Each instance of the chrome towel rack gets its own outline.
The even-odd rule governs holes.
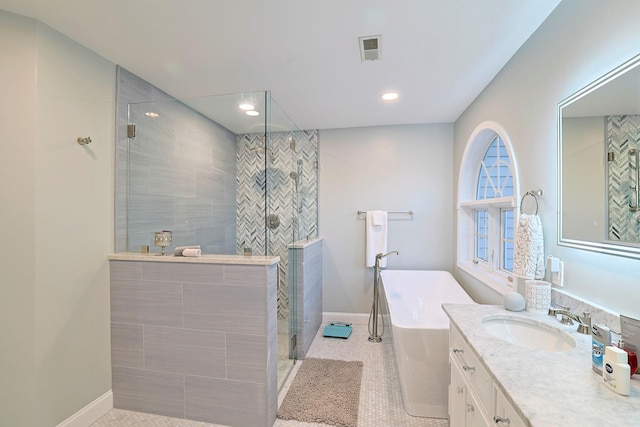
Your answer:
[[[386,213],[393,214],[405,214],[412,215],[414,214],[413,210],[408,210],[410,211],[389,211]],[[358,210],[357,213],[358,215],[365,214],[367,211]]]

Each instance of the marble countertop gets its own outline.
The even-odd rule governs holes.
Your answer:
[[[454,325],[458,327],[467,343],[471,346],[490,373],[494,381],[503,391],[524,420],[535,427],[568,426],[628,425],[640,422],[640,375],[633,375],[630,396],[621,396],[608,389],[597,374],[592,370],[591,357],[591,335],[576,333],[577,323],[571,326],[565,325],[545,314],[506,311],[502,306],[488,305],[442,304],[443,308]],[[520,315],[552,325],[569,333],[576,341],[575,349],[564,352],[551,352],[527,349],[509,343],[493,336],[481,326],[481,319],[485,316],[494,314]]]
[[[167,262],[180,263],[197,263],[220,264],[253,265],[272,265],[280,262],[280,257],[276,256],[265,256],[225,255],[212,255],[206,254],[199,257],[188,257],[169,255],[165,256],[161,256],[157,253],[119,253],[108,255],[108,260],[129,261]]]

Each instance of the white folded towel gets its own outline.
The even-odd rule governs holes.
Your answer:
[[[183,250],[182,255],[182,256],[187,257],[200,257],[201,255],[201,251],[200,249],[192,248],[187,248]]]
[[[378,253],[387,253],[387,212],[383,211],[366,211],[365,232],[365,247],[366,267],[373,267],[375,264],[375,258]],[[386,267],[386,257],[380,260],[379,267]]]
[[[531,279],[543,279],[545,274],[544,242],[543,235],[543,229],[539,215],[521,214],[519,218],[515,241],[514,262],[513,273],[518,276]]]
[[[200,245],[191,245],[187,246],[180,246],[175,248],[174,252],[174,256],[183,256],[183,253],[185,249],[200,249]]]
[[[387,217],[387,212],[381,211],[371,211],[371,224],[374,226],[381,226],[386,225]]]

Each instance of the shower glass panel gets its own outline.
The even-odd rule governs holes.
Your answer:
[[[235,254],[236,209],[235,205],[236,157],[236,145],[234,132],[213,119],[189,106],[186,101],[174,100],[161,101],[129,105],[129,124],[135,126],[135,136],[129,138],[127,247],[129,251],[136,252],[146,244],[153,252],[153,231],[171,230],[173,235],[172,247],[199,244],[203,253],[216,254]],[[234,97],[224,97],[209,104],[214,112],[219,102],[230,102]]]
[[[203,254],[246,254],[279,256],[278,275],[278,382],[279,388],[296,360],[296,270],[289,267],[288,247],[297,240],[317,237],[317,132],[301,131],[272,99],[269,92],[253,92],[177,100],[169,99],[160,101],[130,104],[128,114],[129,140],[127,176],[126,239],[128,251],[135,252],[148,245],[152,251],[159,252],[153,245],[155,231],[172,230],[173,241],[167,252],[172,254],[172,247],[199,244]]]

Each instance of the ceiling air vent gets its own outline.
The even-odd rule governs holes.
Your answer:
[[[376,60],[380,59],[381,39],[381,35],[376,35],[374,36],[363,36],[358,38],[360,47],[361,61]]]

